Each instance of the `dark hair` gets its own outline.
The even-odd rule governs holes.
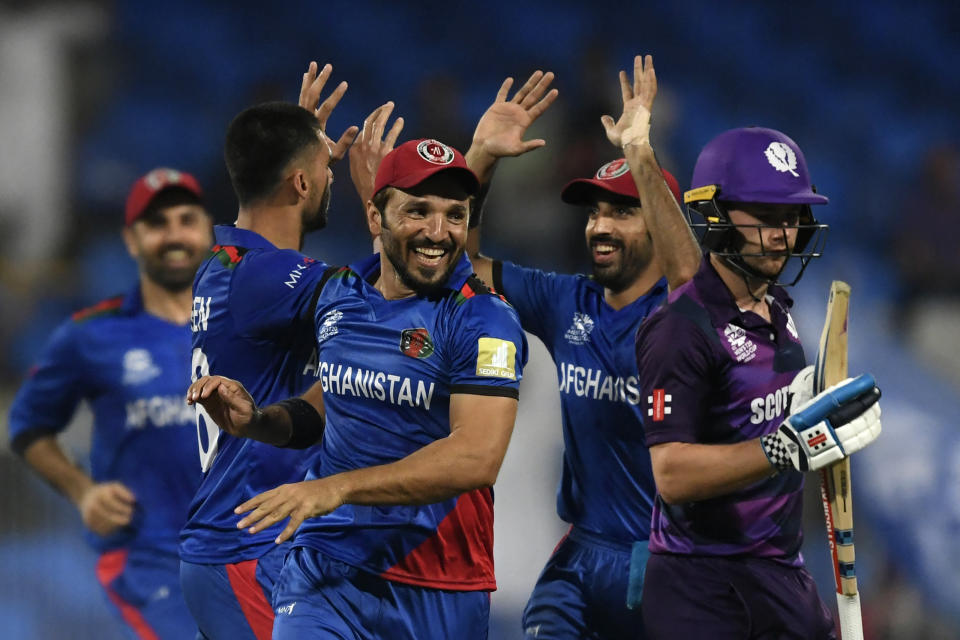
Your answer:
[[[301,107],[290,103],[272,102],[253,106],[239,113],[228,126],[224,148],[224,157],[234,190],[241,205],[258,200],[270,195],[282,179],[282,172],[297,155],[314,145],[320,145],[317,133],[320,129],[319,123],[313,114]]]
[[[182,205],[193,204],[203,206],[201,198],[191,191],[185,188],[173,186],[164,189],[152,198],[142,212],[136,219],[137,221],[147,219],[168,208]]]

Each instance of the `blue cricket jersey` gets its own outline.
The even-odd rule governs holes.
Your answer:
[[[156,550],[175,555],[178,533],[186,518],[188,505],[200,481],[192,435],[194,420],[193,411],[184,400],[190,354],[190,329],[144,312],[139,285],[124,296],[115,297],[78,312],[56,330],[15,399],[10,412],[10,434],[13,449],[20,453],[39,437],[55,435],[66,428],[81,400],[89,402],[94,418],[89,474],[97,482],[119,481],[130,489],[137,500],[131,524],[104,538],[86,530],[87,541],[100,552],[119,548]]]
[[[337,271],[324,286],[315,307],[318,374],[323,389],[327,426],[321,448],[307,479],[396,461],[449,434],[450,394],[467,394],[518,397],[518,385],[527,356],[526,342],[515,311],[474,276],[466,255],[456,266],[442,295],[386,300],[373,285],[379,275],[380,255],[375,255],[351,267]],[[389,506],[343,505],[330,514],[305,521],[294,540],[294,545],[313,548],[341,561],[393,581],[434,588],[463,591],[495,590],[493,567],[493,492],[482,488],[436,504]]]
[[[280,250],[256,232],[228,226],[217,226],[211,255],[199,269],[194,286],[192,379],[205,375],[221,375],[241,381],[259,406],[302,394],[315,380],[315,368],[312,313],[315,292],[328,266],[293,250]],[[236,438],[220,430],[200,406],[196,405],[196,426],[203,480],[190,507],[189,518],[181,534],[180,558],[192,563],[225,564],[257,558],[270,549],[283,526],[278,525],[253,535],[235,528],[240,518],[232,512],[236,506],[258,494],[285,483],[303,480],[309,453],[303,450],[286,450],[252,440]]]
[[[667,283],[662,278],[650,291],[619,311],[605,303],[603,287],[583,275],[555,274],[496,260],[494,264],[494,286],[517,309],[523,328],[542,340],[557,365],[564,445],[562,476],[557,495],[557,511],[561,519],[587,531],[624,543],[648,539],[655,491],[650,457],[644,441],[637,370],[633,344],[635,333],[644,319],[666,299]]]

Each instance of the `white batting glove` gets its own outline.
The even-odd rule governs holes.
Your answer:
[[[790,409],[787,414],[793,414],[793,408],[797,408],[809,402],[816,394],[814,390],[815,369],[815,365],[810,365],[798,372],[788,389],[789,405]]]
[[[877,438],[881,431],[879,399],[881,394],[870,374],[844,381],[827,389],[794,409],[788,419],[782,423],[777,431],[761,438],[761,445],[771,464],[778,469],[795,469],[801,471],[812,471],[836,462],[860,450]]]

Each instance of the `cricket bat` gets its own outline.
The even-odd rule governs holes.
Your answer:
[[[845,459],[821,470],[821,498],[823,502],[828,538],[832,556],[842,640],[863,640],[862,620],[860,602],[855,571],[850,460]],[[824,326],[821,336],[815,366],[814,388],[819,392],[845,379],[848,374],[848,321],[850,286],[843,281],[832,281]]]

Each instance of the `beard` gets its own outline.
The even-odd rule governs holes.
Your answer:
[[[623,291],[635,282],[652,261],[652,241],[648,233],[643,241],[627,245],[621,240],[606,234],[590,237],[589,245],[592,253],[592,246],[596,244],[610,244],[619,248],[619,256],[609,264],[599,264],[595,261],[592,262],[592,275],[595,282],[616,293]]]
[[[445,289],[446,284],[465,250],[461,246],[458,250],[452,242],[436,243],[426,240],[411,242],[405,245],[395,238],[388,228],[384,225],[381,232],[382,251],[390,262],[403,285],[420,296],[428,297],[440,294]],[[431,269],[415,266],[411,269],[406,259],[406,254],[420,247],[440,248],[448,252],[444,255],[449,257],[449,261],[445,268]]]
[[[205,250],[196,250],[181,244],[163,246],[156,254],[148,256],[141,254],[140,267],[148,279],[170,292],[175,293],[191,288],[197,271],[205,256]],[[163,262],[163,255],[172,250],[186,251],[189,263],[182,267],[170,267]]]
[[[329,183],[324,190],[319,202],[316,206],[309,209],[305,209],[302,215],[302,232],[307,233],[325,228],[328,221],[328,214],[331,201],[331,186]]]

